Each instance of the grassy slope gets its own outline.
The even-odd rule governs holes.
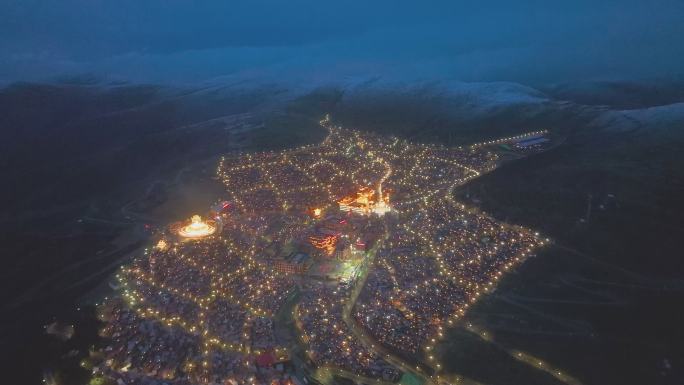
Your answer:
[[[499,342],[544,358],[587,384],[631,383],[670,384],[684,377],[682,315],[677,310],[684,299],[684,268],[681,263],[681,216],[684,206],[681,200],[684,159],[681,154],[684,143],[684,134],[675,129],[657,131],[647,125],[639,130],[622,133],[596,128],[577,129],[564,145],[550,152],[512,163],[472,183],[460,192],[462,199],[477,197],[485,210],[500,218],[534,228],[553,238],[557,245],[543,252],[502,283],[501,287],[472,311],[468,320],[492,329]],[[460,351],[460,328],[452,332],[453,339],[444,349],[445,356],[458,355]],[[483,378],[490,375],[483,364],[469,374]],[[587,223],[580,222],[586,215],[590,193],[592,213]],[[673,369],[664,369],[666,359]],[[490,383],[508,383],[500,378]],[[460,364],[454,363],[452,368],[462,370]]]

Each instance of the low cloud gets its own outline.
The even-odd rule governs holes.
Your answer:
[[[328,6],[311,1],[297,1],[286,7],[275,1],[245,2],[205,2],[197,9],[182,1],[165,2],[166,6],[150,2],[145,5],[124,1],[117,6],[108,1],[90,2],[71,0],[38,10],[31,8],[31,1],[13,7],[6,5],[4,35],[0,40],[0,81],[41,80],[85,74],[112,80],[176,84],[206,82],[218,79],[251,79],[321,83],[376,76],[406,81],[445,78],[469,81],[514,81],[529,84],[542,84],[592,80],[679,78],[684,74],[684,46],[679,41],[684,32],[680,19],[684,6],[681,2],[666,1],[656,7],[636,1],[604,2],[599,5],[583,1],[555,6],[550,2],[525,1],[514,5],[498,1],[435,4],[431,7],[394,2],[381,2],[367,6],[353,1],[346,5]],[[33,19],[36,31],[24,30],[16,18]]]

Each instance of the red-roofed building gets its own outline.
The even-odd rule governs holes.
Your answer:
[[[274,365],[276,361],[275,356],[270,352],[265,352],[256,356],[256,362],[257,366],[262,367],[270,367]]]

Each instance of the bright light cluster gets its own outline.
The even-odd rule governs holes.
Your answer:
[[[366,215],[373,213],[380,215],[384,215],[391,210],[389,203],[389,196],[386,194],[383,196],[375,190],[367,187],[362,187],[353,195],[345,197],[337,201],[340,211],[345,212],[352,212],[358,214]]]
[[[309,242],[316,248],[324,251],[326,255],[331,256],[334,252],[336,248],[337,243],[339,239],[339,235],[335,234],[336,235],[313,235],[309,237]]]
[[[203,238],[207,236],[211,235],[215,233],[217,228],[214,221],[203,221],[199,215],[193,215],[190,221],[187,225],[183,226],[178,229],[178,235],[181,237],[194,239]]]

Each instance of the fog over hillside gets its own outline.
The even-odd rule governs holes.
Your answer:
[[[578,1],[571,2],[526,0],[513,3],[499,0],[455,2],[439,1],[427,7],[405,1],[349,2],[326,4],[310,0],[282,2],[272,0],[227,2],[147,1],[92,2],[77,0],[46,2],[32,0],[3,2],[0,6],[0,81],[34,80],[43,81],[68,76],[88,75],[116,81],[174,84],[202,82],[224,77],[237,81],[256,78],[269,81],[288,79],[298,83],[323,84],[350,78],[374,76],[405,81],[444,79],[468,81],[513,81],[530,85],[571,83],[599,80],[683,79],[684,47],[680,42],[684,27],[680,21],[684,11],[684,3],[674,0],[659,1],[656,6],[638,0]]]

